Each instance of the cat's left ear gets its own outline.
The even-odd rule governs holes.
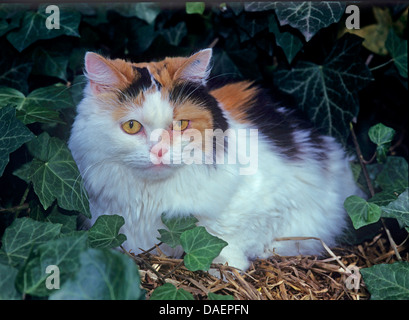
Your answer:
[[[205,49],[200,51],[186,59],[186,60],[176,72],[174,76],[174,80],[179,79],[205,84],[208,77],[210,73],[210,66],[209,66],[212,55],[212,49],[208,48],[210,49]]]

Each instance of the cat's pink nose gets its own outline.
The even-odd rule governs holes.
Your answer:
[[[168,149],[166,148],[160,148],[157,153],[157,155],[160,159],[161,158],[168,152]]]
[[[169,150],[170,149],[165,146],[161,145],[163,146],[158,146],[151,148],[150,152],[159,159],[163,158],[164,157],[166,153],[168,153]]]

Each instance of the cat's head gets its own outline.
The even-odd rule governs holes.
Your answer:
[[[168,176],[178,168],[191,163],[202,164],[211,163],[214,158],[214,139],[209,137],[208,132],[218,129],[225,131],[228,125],[223,113],[214,97],[206,90],[206,82],[210,71],[211,49],[205,49],[189,57],[166,58],[159,62],[133,63],[120,59],[111,60],[89,51],[85,57],[85,74],[88,79],[88,85],[85,91],[87,103],[79,108],[79,112],[88,112],[89,131],[104,144],[104,157],[111,159],[114,158],[138,172],[143,177],[156,179]]]

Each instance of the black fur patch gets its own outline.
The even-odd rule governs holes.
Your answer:
[[[301,147],[294,137],[294,133],[299,130],[305,130],[310,132],[310,137],[309,142],[314,149],[315,153],[314,157],[318,160],[326,160],[325,144],[320,133],[315,129],[300,111],[293,107],[294,104],[290,97],[281,93],[277,90],[272,90],[272,92],[266,92],[266,90],[260,90],[258,95],[255,98],[253,107],[248,109],[246,118],[250,121],[266,136],[270,139],[274,145],[278,147],[283,154],[290,159],[297,160],[303,158]],[[280,107],[285,107],[286,111],[279,111]]]
[[[198,104],[202,107],[205,108],[211,112],[213,119],[214,129],[220,129],[224,131],[228,129],[228,124],[220,108],[216,99],[208,93],[207,88],[201,85],[191,82],[180,82],[173,87],[170,92],[170,100],[175,103],[181,103],[187,99],[193,102]]]
[[[121,100],[125,100],[127,98],[136,98],[139,94],[142,91],[147,89],[152,86],[151,76],[147,68],[145,67],[141,68],[133,66],[132,67],[135,71],[139,73],[139,77],[135,78],[135,80],[126,88],[122,91],[122,95],[120,97]]]

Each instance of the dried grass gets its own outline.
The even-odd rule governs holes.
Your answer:
[[[136,256],[132,255],[140,268],[142,288],[146,289],[148,299],[154,289],[166,282],[171,283],[192,293],[196,300],[206,299],[209,292],[227,295],[233,295],[235,300],[365,300],[369,298],[369,294],[362,279],[356,271],[360,268],[365,268],[377,264],[395,262],[396,258],[394,250],[390,247],[387,237],[379,234],[372,240],[353,247],[335,248],[331,250],[327,248],[328,255],[323,257],[311,256],[299,256],[285,257],[276,255],[268,259],[254,261],[249,269],[244,274],[232,267],[220,265],[212,265],[221,276],[217,277],[206,272],[192,272],[185,268],[182,259],[173,259],[160,255],[156,255],[149,252]],[[397,247],[403,260],[409,261],[409,253],[408,246],[404,243]]]

